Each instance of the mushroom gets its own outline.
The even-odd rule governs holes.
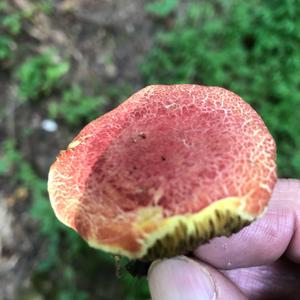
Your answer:
[[[111,253],[145,261],[182,254],[217,236],[232,234],[262,215],[266,208],[276,180],[276,147],[273,139],[257,112],[237,95],[223,88],[183,84],[181,85],[157,85],[149,86],[136,93],[112,111],[89,123],[74,139],[65,151],[61,151],[50,169],[48,187],[51,203],[56,215],[59,220],[79,233],[91,246]]]

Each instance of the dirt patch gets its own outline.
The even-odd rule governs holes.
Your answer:
[[[0,280],[0,299],[16,299],[17,291],[21,288],[28,288],[30,285],[30,278],[33,271],[41,249],[43,244],[36,229],[36,225],[25,212],[28,206],[25,201],[26,191],[19,188],[13,194],[5,197],[1,192],[0,197]]]

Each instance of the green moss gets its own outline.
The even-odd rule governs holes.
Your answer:
[[[59,88],[62,77],[68,72],[70,66],[68,61],[64,60],[61,60],[54,50],[49,50],[47,52],[27,58],[23,64],[19,67],[16,73],[16,76],[19,82],[19,95],[24,101],[35,100],[42,96],[49,95],[53,90]]]
[[[55,102],[51,102],[49,106],[49,116],[53,118],[60,118],[64,120],[68,125],[75,126],[81,123],[82,121],[86,123],[96,118],[104,112],[104,107],[108,100],[103,96],[89,96],[85,95],[79,85],[74,85],[67,89],[63,90],[61,98]]]
[[[157,1],[151,2],[145,5],[145,9],[148,13],[158,17],[165,17],[174,12],[177,7],[179,3],[179,1],[177,0],[161,0]]]

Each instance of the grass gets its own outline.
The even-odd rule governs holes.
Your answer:
[[[41,98],[47,96],[52,93],[55,89],[59,89],[61,85],[61,81],[66,74],[69,70],[70,66],[69,62],[66,60],[62,60],[53,49],[44,52],[44,53],[31,56],[26,58],[24,62],[17,68],[16,75],[18,82],[18,86],[19,94],[20,98],[24,101],[37,101]]]
[[[104,112],[104,108],[108,101],[104,96],[89,96],[85,95],[82,89],[79,85],[73,85],[69,88],[63,90],[61,96],[60,101],[54,101],[50,102],[49,107],[49,117],[56,119],[60,118],[69,125],[75,127],[81,122],[87,123],[92,120],[96,118]]]

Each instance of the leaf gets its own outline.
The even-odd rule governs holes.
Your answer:
[[[6,60],[11,58],[12,54],[12,50],[13,40],[8,36],[3,35],[1,36],[0,37],[0,60]]]
[[[162,17],[166,17],[172,13],[177,7],[179,3],[179,1],[177,0],[159,0],[161,1],[156,1],[145,5],[145,11],[155,16]]]
[[[11,14],[4,17],[3,18],[1,21],[2,25],[7,28],[10,32],[11,34],[16,35],[21,32],[21,20],[20,16],[16,13],[15,14]]]

